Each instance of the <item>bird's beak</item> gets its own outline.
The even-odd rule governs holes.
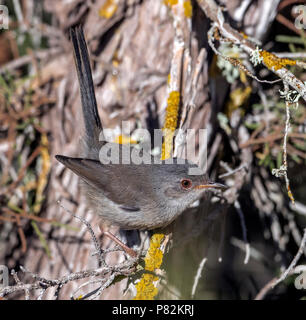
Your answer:
[[[207,184],[195,186],[196,189],[201,189],[212,188],[224,190],[228,189],[228,186],[218,183],[212,182],[210,182]]]

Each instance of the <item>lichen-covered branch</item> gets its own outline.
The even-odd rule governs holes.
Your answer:
[[[163,129],[164,137],[162,148],[161,159],[164,160],[171,158],[173,153],[173,144],[174,134],[178,124],[179,109],[181,104],[181,99],[183,71],[187,74],[190,69],[191,59],[189,51],[188,39],[190,39],[191,26],[192,8],[190,1],[180,0],[175,1],[167,1],[165,2],[171,11],[173,18],[173,22],[175,33],[173,44],[173,54],[171,64],[170,73],[168,77],[168,94],[166,111]],[[162,262],[165,246],[162,246],[162,242],[165,237],[163,234],[154,234],[151,239],[149,249],[145,261],[145,270],[152,272],[156,272],[160,267]],[[152,300],[158,294],[157,284],[159,279],[151,273],[144,273],[139,282],[136,284],[137,292],[135,300]]]
[[[220,32],[223,37],[229,39],[233,43],[240,46],[244,51],[251,55],[252,55],[254,51],[258,50],[257,45],[250,41],[247,36],[239,32],[234,29],[226,22],[221,8],[217,6],[214,0],[196,0],[205,13],[207,17],[211,19]],[[268,69],[274,73],[290,86],[300,93],[302,98],[306,101],[306,85],[287,69],[285,66],[289,64],[295,63],[288,59],[278,58],[277,56],[265,51],[261,53],[263,59],[262,62]]]

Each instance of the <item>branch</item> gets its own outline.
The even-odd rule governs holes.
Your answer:
[[[293,270],[295,269],[293,268],[298,269],[298,267],[295,268],[295,267],[303,252],[306,245],[306,227],[304,230],[304,235],[297,253],[287,269],[283,272],[279,278],[274,278],[267,283],[260,291],[257,295],[256,294],[255,300],[262,300],[267,293],[269,291],[286,279],[288,275],[295,273],[298,270]]]
[[[25,284],[20,281],[14,286],[9,286],[5,287],[0,290],[0,297],[4,297],[10,294],[16,293],[22,291],[28,292],[39,289],[43,289],[45,290],[51,287],[62,287],[68,283],[74,281],[84,279],[90,277],[101,277],[102,275],[101,281],[107,274],[111,273],[111,277],[113,273],[124,275],[128,275],[134,272],[135,260],[129,260],[128,263],[125,262],[119,265],[113,266],[109,266],[96,269],[81,271],[73,273],[66,275],[61,278],[57,279],[47,279],[40,276],[32,272],[21,266],[21,270],[25,273],[29,273],[35,282],[31,284]]]
[[[219,29],[221,35],[229,40],[233,43],[239,45],[245,51],[250,55],[254,53],[258,49],[254,43],[249,40],[244,34],[240,33],[234,29],[227,23],[225,21],[224,16],[220,7],[218,7],[214,0],[197,0],[198,3],[208,18],[209,18],[213,21],[215,26]],[[287,69],[285,67],[282,63],[286,64],[282,59],[270,53],[263,51],[265,57],[262,62],[265,66],[298,92],[306,102],[306,85]],[[271,63],[271,61],[278,62],[277,67]],[[287,60],[285,62],[291,62],[295,64],[295,61]]]
[[[8,295],[20,292],[25,292],[25,299],[29,300],[30,291],[37,290],[41,290],[36,300],[41,300],[47,289],[52,287],[56,288],[54,296],[57,299],[63,286],[70,282],[87,278],[92,278],[85,284],[80,285],[76,292],[87,284],[92,283],[103,283],[100,287],[92,293],[86,294],[82,299],[92,296],[91,299],[94,299],[100,296],[103,290],[110,286],[118,275],[124,276],[125,277],[130,275],[135,272],[135,266],[138,262],[140,258],[142,249],[137,258],[127,260],[120,264],[111,266],[107,265],[104,258],[105,253],[114,251],[112,250],[104,250],[103,252],[90,224],[84,219],[77,216],[60,205],[64,210],[68,212],[74,217],[81,220],[85,224],[91,235],[91,239],[94,244],[98,258],[99,268],[71,273],[64,276],[58,279],[47,279],[39,275],[28,270],[21,265],[20,268],[23,273],[28,273],[34,281],[34,283],[28,284],[23,283],[18,277],[17,273],[13,269],[11,273],[17,285],[9,286],[0,289],[0,299]]]

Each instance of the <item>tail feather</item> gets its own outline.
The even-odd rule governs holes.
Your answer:
[[[102,130],[102,126],[100,118],[98,112],[91,69],[88,51],[83,31],[81,27],[75,27],[70,30],[70,34],[73,45],[75,62],[79,81],[80,90],[83,114],[84,121],[85,127],[86,141],[88,146],[96,146],[99,142],[99,135]]]

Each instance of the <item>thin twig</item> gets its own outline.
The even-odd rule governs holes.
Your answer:
[[[11,270],[11,275],[12,275],[17,285],[22,285],[22,283],[18,277],[17,272],[16,273],[14,269]],[[25,293],[25,300],[30,300],[29,289],[27,288],[24,289]]]
[[[85,219],[76,215],[69,210],[64,207],[60,202],[60,200],[57,201],[61,208],[62,208],[71,215],[76,218],[80,220],[86,227],[90,234],[95,247],[96,252],[98,257],[98,263],[99,267],[102,266],[106,267],[106,263],[104,257],[104,253],[99,243],[91,226]]]
[[[261,289],[257,295],[256,294],[255,300],[262,300],[267,293],[270,290],[275,288],[278,284],[282,282],[286,279],[288,275],[295,273],[298,273],[305,270],[305,266],[300,266],[295,268],[296,265],[298,261],[303,253],[306,243],[306,227],[304,230],[304,234],[299,248],[297,253],[287,269],[283,272],[279,278],[276,278],[276,277],[271,280]]]
[[[244,264],[247,264],[249,260],[250,254],[250,244],[248,243],[247,236],[247,230],[244,215],[241,208],[240,204],[237,199],[234,204],[235,207],[238,213],[240,219],[243,236],[243,240],[245,244],[245,249],[246,253],[245,255]]]
[[[194,282],[192,288],[191,297],[193,298],[197,288],[199,280],[201,277],[202,271],[207,260],[207,257],[204,257],[201,261],[197,270],[196,277],[195,275]]]
[[[232,175],[244,169],[247,170],[246,166],[247,165],[243,164],[241,165],[235,169],[229,171],[225,173],[218,176],[219,179],[224,178]],[[220,161],[220,165],[223,166],[224,164],[224,162]]]
[[[285,280],[288,275],[296,265],[302,254],[303,254],[304,248],[306,244],[306,227],[304,230],[304,234],[302,239],[301,244],[298,251],[296,255],[289,266],[276,281],[272,284],[272,288],[273,288],[281,282]]]

